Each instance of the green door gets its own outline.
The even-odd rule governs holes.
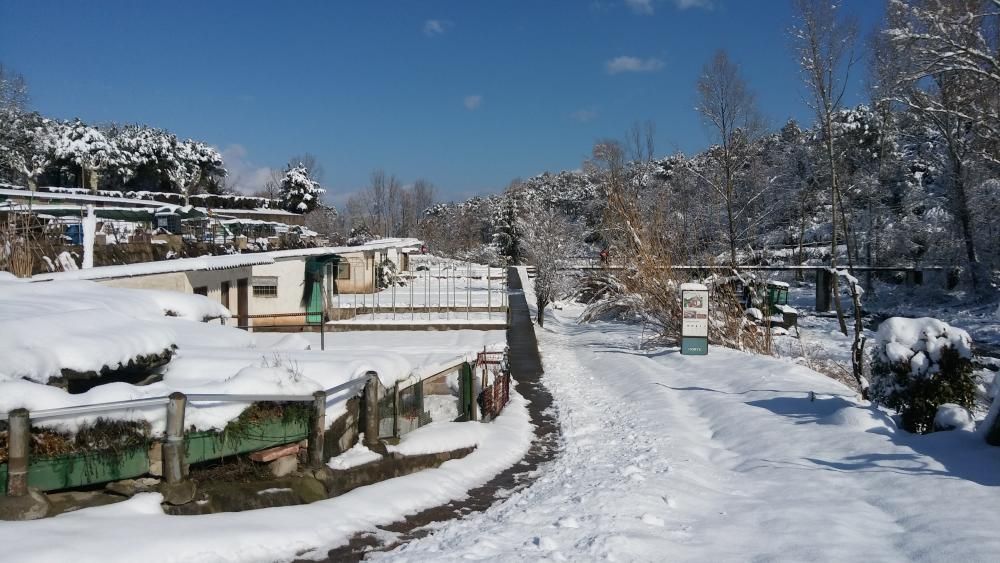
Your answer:
[[[306,319],[307,324],[321,324],[323,321],[323,314],[325,310],[323,280],[323,272],[325,265],[325,261],[314,258],[309,258],[306,262],[305,270],[304,289],[304,301],[307,314]]]

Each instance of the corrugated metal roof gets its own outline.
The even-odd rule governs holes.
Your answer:
[[[70,271],[33,275],[31,281],[66,280],[88,280],[121,278],[177,272],[222,270],[255,265],[274,264],[274,259],[265,253],[252,253],[216,256],[209,256],[121,265],[106,266]]]

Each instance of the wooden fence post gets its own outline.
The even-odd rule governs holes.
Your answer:
[[[818,312],[825,312],[830,310],[832,298],[839,298],[839,296],[832,296],[832,289],[833,275],[827,268],[816,268],[816,293],[815,310]]]
[[[326,395],[325,391],[317,391],[313,393],[313,410],[308,440],[308,453],[309,465],[314,468],[321,468],[324,464],[324,444],[326,420]]]
[[[8,416],[8,463],[7,496],[25,496],[28,492],[28,472],[30,445],[30,422],[28,410],[21,408],[10,412]]]
[[[329,318],[325,310],[321,317],[320,329],[321,343],[321,351],[325,351],[325,325]]]
[[[379,381],[376,372],[370,371],[366,373],[368,380],[364,389],[365,411],[364,432],[365,436],[364,441],[364,445],[371,449],[379,443],[378,391]]]
[[[185,478],[185,452],[184,433],[185,425],[184,421],[187,398],[183,393],[175,392],[169,396],[167,408],[166,430],[165,441],[162,447],[163,457],[163,475],[166,483],[179,483]]]
[[[397,381],[393,388],[393,437],[397,439],[401,436],[401,431],[399,421],[401,407],[400,403],[399,382]]]

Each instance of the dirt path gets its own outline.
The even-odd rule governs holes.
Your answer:
[[[433,531],[424,527],[429,524],[462,517],[468,514],[485,510],[510,492],[528,486],[537,476],[536,471],[541,464],[552,459],[557,453],[560,441],[560,432],[551,394],[541,383],[542,367],[532,321],[516,269],[510,268],[508,272],[511,321],[507,334],[511,373],[516,382],[515,390],[529,401],[528,410],[535,429],[535,438],[528,452],[521,461],[496,476],[483,486],[470,490],[467,498],[423,511],[384,528],[377,534],[369,533],[357,535],[346,545],[330,551],[325,561],[361,561],[369,552],[390,550],[412,539],[428,535]]]

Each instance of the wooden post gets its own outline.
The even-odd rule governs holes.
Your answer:
[[[827,268],[816,268],[816,291],[815,308],[816,312],[824,312],[829,311],[831,304],[832,282],[832,274]]]
[[[374,446],[379,443],[378,389],[379,384],[376,372],[371,371],[366,374],[368,378],[364,392],[365,409],[364,432],[364,445],[370,449]]]
[[[163,475],[166,483],[177,483],[183,481],[186,475],[185,468],[185,447],[184,440],[186,397],[183,393],[175,392],[169,396],[167,408],[166,431],[165,441],[162,448],[163,454]]]
[[[313,393],[313,410],[308,441],[308,453],[309,465],[314,468],[318,468],[324,466],[324,441],[326,422],[326,395],[325,391],[317,391]]]
[[[400,414],[400,404],[399,381],[394,385],[393,392],[393,437],[398,439],[401,435],[399,422]]]
[[[10,412],[8,416],[8,463],[7,496],[25,496],[28,492],[28,473],[30,442],[30,425],[29,412],[25,409],[21,408]]]
[[[328,317],[325,310],[321,317],[320,329],[321,343],[321,351],[325,351],[325,325]]]

